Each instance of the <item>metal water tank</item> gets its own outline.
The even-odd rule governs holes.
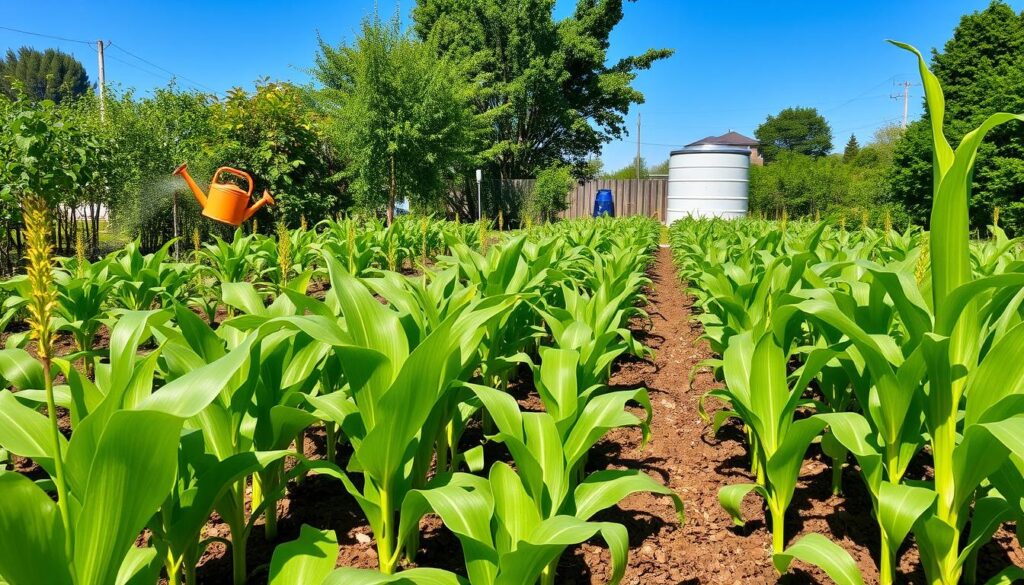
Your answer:
[[[690,216],[699,217],[720,217],[728,219],[746,216],[748,209],[748,196],[750,151],[744,148],[724,145],[704,144],[688,147],[670,152],[666,222],[670,224],[676,220]]]

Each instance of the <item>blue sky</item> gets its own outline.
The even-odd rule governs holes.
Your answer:
[[[643,156],[651,162],[663,161],[673,147],[732,129],[750,135],[766,116],[791,105],[818,107],[832,125],[836,148],[842,148],[852,131],[864,144],[878,126],[900,121],[903,103],[889,96],[900,91],[895,82],[918,81],[913,58],[883,42],[888,37],[910,42],[924,51],[944,45],[962,15],[985,7],[989,0],[861,0],[857,2],[774,0],[716,2],[704,0],[643,0],[625,3],[625,17],[611,38],[611,60],[653,47],[676,48],[675,56],[640,74],[636,84],[648,101],[629,113],[629,127],[634,128],[638,110],[642,116],[641,144]],[[0,29],[0,47],[58,47],[77,56],[96,80],[96,49],[79,41],[110,40],[113,44],[106,52],[107,81],[144,92],[166,84],[174,72],[180,85],[221,93],[233,86],[251,87],[254,80],[265,77],[305,82],[316,50],[316,32],[332,43],[353,37],[361,17],[374,9],[374,0],[119,2],[88,0],[49,2],[15,0],[4,7],[0,26],[62,37],[72,40],[42,38]],[[605,146],[601,156],[608,170],[629,164],[636,150],[635,134]],[[911,88],[910,118],[918,117],[921,107],[920,85]],[[571,14],[573,0],[558,0],[557,16]],[[397,4],[406,17],[414,1],[402,0]],[[382,11],[389,14],[395,3],[379,1]],[[1017,11],[1024,9],[1024,0],[1009,0]]]

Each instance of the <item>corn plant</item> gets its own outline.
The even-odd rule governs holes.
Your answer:
[[[275,548],[269,571],[269,585],[291,585],[298,583],[313,585],[379,585],[389,583],[397,583],[405,585],[468,585],[468,581],[447,571],[427,568],[413,568],[394,575],[388,575],[372,570],[345,568],[334,569],[337,552],[337,537],[333,532],[302,525],[298,538]]]
[[[566,548],[581,543],[599,535],[609,546],[612,562],[612,575],[608,582],[612,585],[619,583],[624,572],[628,554],[628,539],[625,527],[617,523],[588,521],[572,515],[541,516],[524,483],[510,466],[497,461],[491,468],[487,479],[460,473],[448,479],[447,484],[410,492],[403,504],[402,537],[416,533],[421,516],[429,512],[436,513],[461,542],[468,575],[471,583],[486,585],[531,585],[539,581],[544,585],[554,584],[554,566]]]
[[[349,385],[347,391],[308,398],[326,420],[340,426],[356,450],[350,467],[362,473],[364,480],[362,490],[343,476],[344,486],[364,511],[376,538],[381,571],[388,574],[394,572],[402,552],[397,546],[398,526],[396,519],[402,499],[409,490],[424,485],[434,452],[435,438],[448,421],[444,419],[453,382],[466,378],[477,362],[477,350],[485,324],[511,309],[516,299],[507,297],[491,297],[463,307],[452,314],[415,345],[411,344],[398,312],[377,302],[367,289],[330,256],[325,256],[332,285],[325,304],[329,311],[344,318],[343,333],[326,327],[320,341],[331,344]],[[323,316],[323,306],[312,311]]]
[[[585,469],[588,451],[612,428],[640,427],[645,445],[648,436],[651,408],[646,390],[607,391],[601,386],[581,387],[576,374],[580,357],[578,351],[546,348],[541,352],[541,365],[535,369],[535,383],[545,408],[545,412],[521,413],[515,400],[508,394],[485,386],[473,385],[468,386],[492,415],[498,432],[490,438],[506,445],[516,463],[518,474],[504,475],[503,482],[513,480],[529,499],[520,502],[517,507],[530,507],[540,520],[569,517],[585,522],[596,512],[615,505],[629,494],[642,491],[666,495],[672,497],[682,522],[682,502],[671,490],[656,482],[647,474],[634,470],[608,470],[587,475]],[[558,555],[548,559],[548,565],[541,570],[543,584],[554,583]],[[625,410],[626,404],[635,401],[647,412],[643,420]]]
[[[187,265],[172,263],[166,261],[175,240],[169,241],[156,251],[150,254],[142,254],[140,244],[136,239],[123,249],[112,253],[108,266],[109,274],[117,281],[111,292],[111,305],[131,310],[150,310],[157,304],[164,305],[184,296],[184,291],[192,278]]]
[[[897,513],[901,532],[912,525],[929,582],[945,584],[958,583],[966,566],[970,568],[981,544],[988,540],[1001,520],[1020,516],[1020,503],[1008,501],[1003,492],[1012,493],[1022,476],[1007,457],[1024,455],[1024,445],[1020,441],[1024,427],[1019,397],[1023,390],[1019,373],[1010,371],[1024,339],[1024,328],[1014,327],[986,348],[984,324],[1000,316],[991,314],[993,294],[1008,288],[1016,292],[1024,283],[1024,274],[1012,273],[976,277],[972,272],[968,222],[968,204],[972,171],[980,143],[989,130],[1011,120],[1024,121],[1024,115],[995,114],[964,138],[955,151],[943,136],[944,99],[938,82],[921,55],[909,45],[895,44],[917,55],[932,123],[935,186],[930,233],[931,267],[931,305],[934,316],[920,334],[920,349],[928,384],[921,384],[923,411],[935,471],[934,482],[917,492],[913,512],[925,507],[919,519],[913,518],[906,507],[890,503],[884,491],[879,492],[878,512]],[[878,383],[885,382],[885,365],[879,359],[873,372]],[[967,545],[961,544],[961,534],[970,520],[971,530]]]
[[[104,259],[96,263],[91,263],[83,258],[78,261],[72,270],[57,270],[54,276],[58,297],[57,311],[61,319],[56,329],[70,332],[75,340],[76,349],[82,353],[82,360],[89,373],[92,369],[92,352],[94,339],[102,323],[101,318],[105,313],[108,295],[116,284],[116,280],[111,277],[107,265],[110,259]]]
[[[47,583],[92,584],[156,580],[159,564],[155,549],[134,547],[138,534],[163,503],[174,484],[178,440],[184,420],[194,415],[219,391],[219,376],[207,367],[153,392],[154,356],[137,357],[137,349],[152,324],[162,318],[161,312],[128,312],[116,323],[111,339],[110,367],[98,368],[96,384],[83,377],[65,361],[51,357],[52,311],[56,295],[52,284],[45,212],[40,204],[26,214],[29,235],[32,327],[41,367],[25,369],[39,373],[18,378],[24,383],[41,380],[48,415],[43,415],[18,400],[31,394],[0,391],[6,425],[0,425],[0,442],[14,453],[37,460],[51,475],[56,502],[44,487],[17,473],[0,473],[0,528],[22,536],[0,549],[0,577],[13,585],[39,582],[39,570],[45,570]],[[59,433],[51,364],[62,369],[71,387],[66,402],[75,430],[69,441]]]

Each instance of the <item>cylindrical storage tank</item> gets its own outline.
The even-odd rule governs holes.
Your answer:
[[[719,217],[728,219],[746,217],[748,209],[748,198],[750,151],[744,148],[723,145],[705,144],[688,147],[671,152],[669,166],[666,222],[670,224],[675,221],[687,217]]]

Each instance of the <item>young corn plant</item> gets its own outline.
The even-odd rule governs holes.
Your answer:
[[[905,506],[906,490],[878,489],[876,508],[880,524],[891,523],[898,537],[912,527],[929,583],[951,585],[961,581],[973,582],[977,550],[1004,520],[1021,518],[1020,501],[1014,498],[1023,479],[1017,464],[1024,453],[1024,403],[1020,360],[1015,358],[1024,346],[1024,327],[1003,328],[1001,337],[991,340],[987,325],[1003,318],[993,300],[1008,289],[1015,294],[1024,283],[1024,274],[1014,272],[978,277],[972,273],[968,218],[968,204],[973,167],[982,138],[992,128],[1013,120],[1024,121],[1024,115],[995,114],[966,136],[954,151],[943,135],[944,100],[940,86],[921,55],[909,45],[895,44],[917,55],[931,118],[934,159],[934,191],[929,249],[931,262],[929,283],[931,314],[920,323],[919,348],[911,357],[920,362],[910,370],[923,376],[894,375],[887,361],[863,355],[878,387],[878,398],[886,397],[900,405],[920,399],[934,468],[934,480],[913,494],[914,506]],[[824,538],[798,542],[776,560],[784,568],[793,556],[813,563],[822,561]],[[848,443],[865,442],[861,449],[850,448],[861,462],[872,454],[871,433],[865,434],[865,425],[849,424]],[[907,396],[893,382],[918,382],[918,394]],[[843,331],[861,348],[867,346],[867,340],[858,342],[855,327]],[[894,303],[905,302],[905,297],[887,288]],[[1014,567],[996,578],[1010,580]],[[829,424],[842,429],[842,422],[829,418]],[[912,517],[923,506],[919,519]],[[847,566],[852,562],[847,555],[843,560]],[[890,408],[891,417],[900,411]],[[847,582],[859,582],[859,575]],[[969,523],[966,541],[962,538]],[[872,415],[876,422],[884,417]]]
[[[339,425],[355,449],[348,470],[363,473],[362,489],[342,475],[344,486],[362,508],[376,537],[380,570],[386,574],[394,573],[403,552],[398,546],[398,512],[407,491],[424,485],[434,455],[435,439],[447,423],[448,399],[456,381],[467,379],[478,362],[478,349],[486,324],[512,309],[517,300],[513,297],[490,297],[467,305],[452,314],[416,344],[412,344],[398,312],[378,302],[369,290],[332,258],[325,256],[332,284],[325,304],[329,314],[340,315],[345,329],[322,327],[320,340],[331,345],[349,386],[346,390],[308,399],[326,421]],[[323,308],[313,311],[324,315]]]
[[[513,489],[529,498],[516,504],[516,508],[530,507],[535,518],[546,521],[564,517],[585,523],[594,513],[615,505],[630,493],[645,492],[666,495],[673,499],[681,523],[683,519],[682,502],[675,493],[640,470],[608,470],[587,474],[584,467],[590,450],[609,430],[626,427],[640,427],[646,445],[652,411],[646,389],[609,391],[601,385],[581,388],[577,374],[580,355],[574,350],[542,348],[540,366],[535,369],[535,383],[545,408],[544,412],[522,412],[510,394],[485,386],[467,385],[493,417],[497,432],[489,438],[505,445],[515,461],[518,472],[502,473],[503,489]],[[554,584],[559,551],[540,571],[541,584]],[[630,402],[639,403],[646,413],[646,418],[640,418],[625,409]]]
[[[298,538],[275,548],[269,571],[269,585],[292,585],[299,583],[310,585],[380,585],[391,583],[406,585],[470,585],[467,580],[452,573],[438,569],[424,568],[409,569],[393,575],[387,575],[375,570],[344,568],[335,569],[338,544],[336,535],[333,531],[319,530],[303,524]]]
[[[202,369],[153,393],[154,356],[138,357],[138,344],[145,339],[152,324],[166,317],[159,312],[126,312],[116,324],[111,337],[110,367],[98,368],[95,383],[82,376],[68,362],[52,356],[52,311],[57,299],[53,283],[45,203],[28,201],[26,205],[30,279],[34,293],[29,309],[39,362],[32,368],[24,361],[19,376],[4,376],[25,385],[16,393],[0,390],[4,424],[0,426],[0,443],[12,452],[36,460],[50,475],[52,481],[36,483],[18,473],[0,473],[0,527],[7,533],[21,535],[0,548],[0,578],[11,585],[38,583],[41,570],[46,572],[46,582],[61,584],[155,582],[160,565],[155,549],[134,547],[137,537],[171,492],[175,479],[178,440],[185,420],[198,412],[219,390],[218,377],[212,368]],[[58,400],[69,410],[74,431],[69,441],[59,432],[57,408]],[[69,382],[68,392],[58,395],[53,384],[52,367],[59,367]],[[33,399],[40,389],[47,408],[47,416],[21,402]],[[56,502],[45,489],[56,491]]]

